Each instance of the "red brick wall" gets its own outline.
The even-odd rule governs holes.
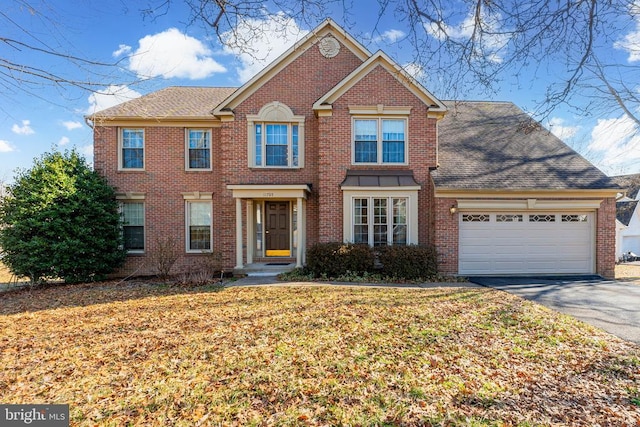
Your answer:
[[[224,218],[219,217],[215,208],[220,202],[222,177],[220,173],[221,163],[214,148],[212,162],[212,171],[185,171],[185,127],[145,127],[145,171],[118,171],[118,127],[96,127],[94,133],[94,166],[97,171],[106,177],[111,185],[115,186],[118,192],[138,192],[145,193],[145,227],[147,252],[153,250],[156,239],[168,236],[173,237],[182,256],[176,265],[177,270],[183,265],[191,263],[201,255],[185,253],[185,203],[182,193],[196,191],[213,193],[213,235],[214,245],[220,241],[219,231],[223,229]],[[148,265],[147,255],[131,255],[121,273],[126,274],[150,274],[154,272],[153,266]],[[214,144],[220,140],[220,129],[212,128],[212,139]]]
[[[448,275],[458,274],[459,227],[458,213],[451,215],[450,210],[451,206],[457,206],[456,199],[439,198],[435,198],[435,245],[438,253],[439,261],[438,269],[440,273]]]
[[[332,116],[320,118],[319,158],[320,196],[321,200],[319,216],[320,220],[319,240],[323,242],[342,240],[343,197],[340,186],[348,169],[413,169],[415,179],[422,187],[418,197],[419,225],[419,243],[431,243],[434,235],[430,227],[432,183],[428,168],[436,165],[436,136],[435,119],[427,119],[427,106],[382,67],[378,66],[351,88],[333,104]],[[413,106],[408,122],[407,144],[409,149],[407,166],[390,165],[368,166],[351,165],[352,137],[352,117],[349,112],[349,106],[360,105],[379,105],[387,106]]]
[[[615,198],[607,198],[601,204],[600,208],[597,212],[596,249],[596,273],[606,278],[615,278],[615,263],[616,259],[615,252],[615,229],[616,207]]]

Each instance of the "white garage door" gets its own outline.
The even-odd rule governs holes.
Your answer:
[[[467,275],[508,274],[590,274],[595,272],[594,253],[594,215],[590,213],[525,213],[512,212],[508,213],[460,213],[459,262],[459,274]]]

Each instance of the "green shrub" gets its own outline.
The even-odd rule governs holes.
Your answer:
[[[425,279],[431,278],[437,276],[437,253],[434,247],[430,246],[411,245],[403,246],[398,245],[394,246],[388,246],[376,247],[376,251],[378,255],[378,260],[382,266],[382,274],[392,278],[408,280]]]
[[[125,261],[126,253],[122,246],[121,221],[114,190],[103,178],[89,168],[83,157],[75,151],[46,153],[34,161],[33,168],[18,173],[15,183],[9,186],[9,192],[0,205],[0,245],[4,252],[3,262],[17,277],[29,277],[34,284],[50,278],[60,278],[69,283],[101,279]]]
[[[374,267],[374,255],[372,250],[368,245],[360,244],[352,244],[337,242],[321,243],[312,246],[307,253],[307,270],[315,277],[337,277],[345,275],[348,273],[355,274],[362,274],[373,271]]]

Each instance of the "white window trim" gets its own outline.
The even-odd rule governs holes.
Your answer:
[[[249,167],[253,168],[268,169],[300,169],[304,167],[305,149],[304,126],[305,116],[296,116],[289,107],[282,103],[275,101],[263,106],[257,115],[247,115],[248,155],[248,159]],[[266,154],[266,140],[262,142],[262,148],[263,158],[262,165],[256,165],[255,160],[255,147],[256,143],[255,128],[257,124],[263,125],[263,135],[266,135],[266,124],[284,124],[288,125],[288,166],[269,166],[265,165],[266,161],[265,152]],[[298,125],[298,166],[292,166],[292,125]]]
[[[213,213],[212,192],[202,192],[196,191],[192,192],[182,193],[185,204],[184,216],[185,230],[185,253],[209,253],[213,251]],[[209,202],[210,214],[211,221],[210,222],[210,249],[206,250],[202,250],[198,249],[194,250],[190,249],[189,217],[190,213],[190,203],[194,202]]]
[[[122,216],[123,203],[143,203],[143,239],[144,249],[140,250],[127,250],[127,254],[142,254],[146,253],[147,245],[147,237],[146,214],[146,210],[145,193],[133,192],[127,193],[116,193],[116,199],[119,203],[119,212]]]
[[[418,212],[418,190],[411,190],[403,189],[399,191],[397,187],[389,188],[382,187],[379,189],[343,190],[343,242],[350,243],[354,242],[353,228],[354,222],[354,199],[359,198],[407,198],[407,240],[406,245],[419,244],[418,231],[418,223],[419,219]]]
[[[352,115],[351,134],[351,165],[384,165],[405,166],[409,164],[409,121],[407,116],[399,115]],[[377,144],[377,162],[356,162],[355,159],[356,155],[355,146],[355,126],[356,120],[377,120],[377,133],[378,137]],[[400,163],[392,162],[383,162],[383,150],[382,127],[382,120],[402,120],[404,123],[405,135],[404,148],[404,162]]]
[[[212,171],[213,163],[213,133],[211,128],[195,128],[185,128],[185,171],[204,171]],[[210,145],[209,150],[209,168],[193,168],[189,167],[189,149],[190,151],[189,142],[189,131],[204,131],[209,133],[209,141]]]
[[[146,132],[145,128],[139,127],[118,127],[118,171],[144,171],[146,167]],[[143,133],[143,148],[142,146],[143,154],[142,158],[143,168],[125,168],[123,164],[124,159],[123,156],[123,136],[124,130],[141,130]]]

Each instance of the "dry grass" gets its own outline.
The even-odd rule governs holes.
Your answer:
[[[178,425],[370,425],[527,426],[635,426],[640,418],[640,349],[590,326],[502,292],[485,289],[393,289],[301,286],[240,288],[228,288],[220,292],[146,285],[109,283],[83,286],[62,286],[0,295],[0,403],[69,403],[73,425]]]
[[[615,268],[615,275],[616,279],[631,279],[640,280],[640,265],[630,264],[618,264]]]

